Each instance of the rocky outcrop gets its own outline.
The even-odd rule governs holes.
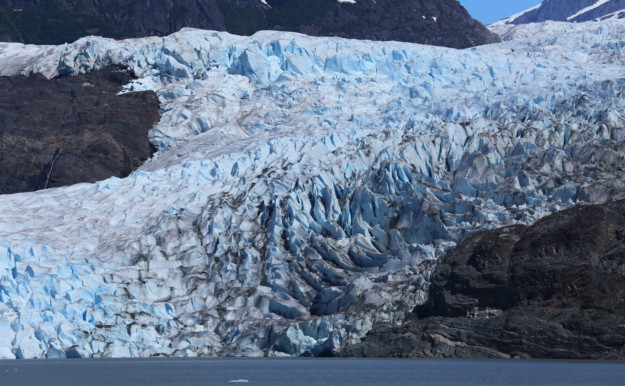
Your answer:
[[[84,0],[74,1],[58,0],[46,1],[0,0],[0,40],[42,44],[56,44],[73,41],[85,35],[97,35],[116,38],[171,34],[184,27],[192,27],[211,30],[226,31],[241,35],[250,35],[260,30],[272,29],[299,32],[315,36],[336,36],[359,39],[404,41],[460,48],[496,42],[500,39],[470,16],[466,10],[455,0],[420,1],[414,0],[360,0],[353,2],[341,2],[334,0],[211,0],[204,1],[186,0],[173,2],[162,0],[139,2],[104,0]]]
[[[125,177],[152,155],[153,149],[148,140],[148,132],[159,119],[159,104],[154,92],[142,92],[117,95],[122,85],[130,81],[132,76],[115,68],[83,75],[57,78],[49,80],[40,75],[25,77],[0,77],[0,194],[23,192],[100,180],[113,176]]]
[[[625,358],[625,200],[597,206],[580,206],[551,215],[530,226],[515,226],[477,233],[469,237],[446,255],[435,269],[431,283],[429,304],[416,309],[412,319],[401,326],[383,325],[378,327],[362,342],[344,350],[343,355],[358,356],[498,357],[553,358]]]

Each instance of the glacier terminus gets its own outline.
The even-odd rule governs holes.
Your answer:
[[[547,215],[579,203],[601,203],[625,197],[625,25],[618,18],[596,22],[493,26],[505,42],[461,50],[404,43],[313,37],[288,32],[262,31],[248,37],[187,28],[168,36],[119,40],[88,36],[68,45],[46,46],[0,43],[0,75],[70,76],[113,65],[133,71],[138,78],[125,86],[124,92],[155,90],[161,105],[161,119],[149,134],[157,153],[129,177],[31,192],[0,196],[0,358],[200,356],[299,356],[336,355],[345,344],[359,341],[377,322],[398,323],[427,297],[430,276],[438,258],[472,232],[515,224],[529,224]]]

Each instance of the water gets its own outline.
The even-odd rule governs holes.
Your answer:
[[[159,359],[86,359],[64,360],[24,360],[0,361],[0,385],[421,385],[443,384],[448,385],[503,385],[507,384],[584,385],[593,384],[617,385],[625,383],[625,362],[502,360],[387,359],[340,359],[330,358],[308,359],[253,359],[231,358],[209,359]]]

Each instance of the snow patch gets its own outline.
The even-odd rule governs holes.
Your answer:
[[[523,11],[500,20],[491,24],[491,26],[494,26],[502,24],[511,24],[518,18],[522,16],[527,13],[537,9],[541,7],[542,3],[541,1],[541,3],[537,5]]]
[[[596,3],[583,9],[572,15],[568,17],[567,16],[567,20],[572,20],[582,15],[607,3],[611,1],[612,0],[598,0]]]

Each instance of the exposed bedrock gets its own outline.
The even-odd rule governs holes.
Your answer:
[[[101,71],[70,77],[61,77],[48,80],[41,75],[6,77],[0,77],[0,194],[22,192],[69,185],[81,182],[93,182],[114,176],[125,177],[152,155],[153,149],[148,140],[148,132],[159,119],[159,104],[155,93],[151,91],[117,95],[123,85],[132,79],[131,74],[112,67]]]
[[[379,325],[362,342],[344,350],[343,355],[372,356],[486,357],[575,358],[623,358],[625,354],[625,200],[602,205],[583,205],[543,218],[530,227],[519,225],[472,234],[444,256],[434,271],[431,283],[429,305],[417,307],[414,317],[401,326]]]

